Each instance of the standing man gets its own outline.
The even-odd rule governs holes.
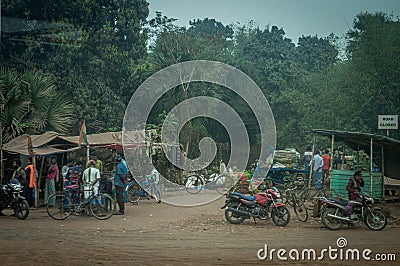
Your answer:
[[[322,157],[323,161],[322,174],[322,182],[325,184],[326,181],[329,180],[329,173],[331,162],[331,156],[329,155],[329,151],[330,150],[326,149],[324,155]]]
[[[305,170],[309,170],[310,168],[312,157],[312,150],[311,146],[307,146],[306,151],[305,150],[303,157],[304,155],[304,168]]]
[[[97,158],[97,153],[96,151],[92,151],[90,154],[90,160],[93,160],[95,163],[95,168],[96,168],[101,172],[103,172],[103,164],[101,160]],[[89,168],[90,166],[90,161],[88,161],[86,165],[86,168]]]
[[[27,176],[26,182],[26,186],[24,186],[24,194],[28,202],[30,207],[33,207],[34,199],[33,192],[34,194],[35,180],[35,170],[32,162],[32,158],[28,158],[28,164],[25,168],[26,178]]]
[[[160,180],[160,174],[157,169],[153,166],[151,173],[152,178],[153,186],[154,191],[152,191],[154,198],[154,194],[156,194],[157,198],[157,202],[160,203],[161,203],[161,193],[158,187],[158,184]]]
[[[67,162],[67,164],[63,166],[62,167],[61,171],[63,179],[65,179],[62,181],[67,181],[65,180],[68,173],[71,167],[73,167],[73,165],[74,161],[72,159],[68,159]]]
[[[100,179],[100,169],[99,171],[96,167],[95,168],[96,164],[94,160],[90,160],[89,163],[89,168],[86,169],[83,173],[82,180],[84,191],[84,199],[86,203],[89,199],[91,195],[91,193],[90,189],[93,188],[94,194],[98,193],[99,184],[98,179]]]
[[[128,183],[127,177],[127,173],[128,169],[122,161],[122,157],[118,154],[117,154],[114,159],[115,163],[117,164],[116,167],[116,171],[114,177],[114,183],[116,190],[116,196],[117,202],[119,206],[119,212],[115,214],[118,215],[124,215],[125,208],[124,203],[124,198],[123,194],[124,188],[124,184]]]
[[[333,159],[333,169],[338,169],[338,165],[340,162],[340,155],[338,150],[336,150],[338,149],[334,150]]]
[[[48,202],[49,197],[53,194],[55,193],[55,182],[58,182],[59,170],[59,169],[57,165],[57,160],[54,156],[51,159],[51,165],[49,168],[46,178],[44,196],[45,205],[46,204],[50,207],[54,207],[55,203],[55,198],[53,198],[52,202]]]
[[[12,166],[13,164],[14,171],[11,179],[16,179],[19,183],[20,185],[25,187],[26,180],[26,176],[25,172],[21,167],[21,161],[19,160],[14,160]]]
[[[317,149],[315,152],[313,163],[313,179],[314,187],[317,189],[322,189],[322,168],[324,164],[323,161],[322,157],[320,155],[320,151]]]

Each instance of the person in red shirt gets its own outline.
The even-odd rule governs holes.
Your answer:
[[[44,197],[45,204],[49,205],[49,207],[54,207],[55,203],[55,198],[53,198],[51,202],[48,202],[49,197],[53,194],[55,193],[55,183],[58,182],[59,169],[57,165],[57,161],[56,157],[52,157],[54,158],[51,158],[51,165],[49,169],[47,174],[45,186]]]
[[[331,164],[331,156],[329,154],[329,150],[325,150],[325,154],[322,157],[323,161],[322,174],[322,178],[324,184],[326,180],[329,180],[329,172]]]

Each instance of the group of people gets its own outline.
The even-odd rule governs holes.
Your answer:
[[[26,198],[28,202],[30,207],[33,207],[34,202],[34,198],[35,176],[36,175],[31,158],[29,158],[27,164],[26,168],[21,167],[21,161],[19,160],[14,160],[12,161],[13,173],[11,178],[9,181],[10,183],[19,184],[23,186],[23,194],[25,198]]]
[[[312,172],[313,180],[313,184],[316,189],[321,189],[325,181],[329,179],[329,174],[331,163],[331,157],[329,154],[329,150],[325,150],[324,155],[320,156],[320,150],[316,149],[313,156],[310,145],[308,146],[304,155],[306,162],[306,167],[310,167],[311,164],[311,160],[313,160],[312,168],[313,174]],[[362,177],[362,171],[357,170],[349,180],[346,186],[346,190],[348,191],[348,196],[349,200],[359,200],[360,198],[359,194],[361,191],[361,187],[364,187],[364,181]],[[333,156],[333,164],[337,163],[344,160],[344,157],[341,158],[338,151],[336,150]]]
[[[305,164],[305,169],[310,169],[312,160],[312,170],[313,184],[316,189],[321,189],[326,181],[330,179],[331,157],[329,154],[329,150],[326,149],[322,157],[320,150],[316,149],[313,157],[311,146],[308,146],[304,154]]]
[[[13,160],[12,162],[13,172],[12,176],[9,181],[10,183],[19,184],[23,186],[23,194],[24,196],[27,200],[30,207],[34,207],[34,192],[36,173],[31,158],[29,158],[27,164],[28,165],[24,168],[21,167],[21,161],[19,160]],[[5,214],[0,211],[0,216],[5,216]],[[15,214],[12,215],[15,216]]]
[[[112,196],[113,192],[113,187],[112,180],[103,174],[103,162],[97,158],[97,154],[94,150],[90,155],[90,160],[86,163],[86,167],[84,170],[82,161],[77,161],[74,166],[72,160],[68,161],[67,165],[62,168],[62,175],[64,179],[64,187],[71,186],[75,186],[83,189],[84,193],[84,200],[87,201],[91,194],[92,189],[95,194],[99,193],[106,193]],[[124,192],[124,185],[128,183],[127,173],[129,172],[125,161],[121,155],[117,154],[114,158],[114,162],[116,163],[116,170],[113,178],[115,189],[115,196],[118,204],[119,210],[116,215],[125,215]],[[49,195],[45,193],[45,202],[47,202],[47,198]],[[48,205],[55,204],[48,201]]]
[[[103,174],[103,164],[101,160],[97,158],[97,151],[92,151],[90,155],[90,159],[85,166],[83,162],[79,160],[75,162],[71,158],[61,169],[61,175],[63,179],[63,187],[74,186],[77,188],[84,189],[84,200],[88,200],[90,196],[90,190],[93,188],[94,193],[106,193],[112,196],[113,192],[113,185],[112,180]],[[14,170],[11,178],[8,182],[23,185],[23,195],[27,200],[30,207],[34,207],[34,199],[35,181],[37,178],[37,172],[34,168],[32,158],[28,158],[27,166],[22,169],[20,160],[13,160],[13,167]],[[115,196],[120,210],[115,215],[124,215],[125,211],[124,200],[124,187],[128,182],[127,174],[128,170],[126,163],[121,155],[117,154],[114,158],[116,165],[116,170],[113,178],[115,189]],[[59,181],[60,171],[58,166],[56,157],[50,157],[50,163],[45,180],[44,193],[44,202],[50,207],[55,206],[55,199],[48,201],[51,195],[56,192],[56,185]],[[0,216],[5,215],[0,212]],[[78,197],[80,201],[79,193]]]

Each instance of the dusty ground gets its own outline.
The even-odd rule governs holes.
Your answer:
[[[114,216],[105,221],[99,221],[94,218],[85,216],[71,216],[65,221],[55,221],[48,216],[44,208],[32,210],[27,220],[22,221],[12,217],[0,217],[0,265],[176,265],[268,265],[292,263],[296,264],[321,265],[321,261],[284,261],[277,259],[275,252],[273,261],[257,259],[257,251],[267,244],[269,250],[283,248],[287,250],[294,249],[302,250],[312,248],[319,252],[324,248],[338,248],[336,242],[340,236],[347,239],[347,248],[362,250],[368,248],[372,250],[372,258],[376,253],[395,254],[398,263],[400,259],[400,226],[391,218],[390,223],[386,229],[380,232],[372,232],[362,225],[351,228],[345,227],[338,231],[330,231],[322,227],[318,220],[311,219],[305,223],[298,223],[293,217],[288,226],[281,228],[274,226],[271,220],[254,222],[250,219],[239,225],[232,225],[227,223],[220,208],[223,204],[223,198],[210,204],[199,207],[176,207],[163,203],[157,204],[153,201],[142,201],[137,205],[127,204],[126,216]],[[329,260],[327,253],[324,262],[333,265],[353,265],[354,261]],[[387,206],[393,216],[400,216],[399,203]],[[371,265],[378,262],[361,260],[360,263]],[[386,261],[382,265],[392,265],[396,263]]]

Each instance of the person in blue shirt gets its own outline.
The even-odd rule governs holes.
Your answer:
[[[116,171],[114,177],[114,183],[116,190],[116,196],[117,202],[119,206],[119,212],[115,214],[120,215],[124,215],[125,209],[124,202],[124,198],[123,194],[124,190],[124,186],[128,181],[127,177],[127,173],[128,169],[122,161],[122,157],[120,155],[116,155],[114,159],[115,163],[117,164],[116,167]]]
[[[70,186],[74,186],[77,188],[83,189],[82,181],[83,169],[83,162],[81,161],[77,161],[75,165],[75,166],[69,168],[68,172],[66,174],[64,181],[64,187]],[[70,196],[74,198],[75,202],[78,203],[80,202],[80,191],[79,189],[75,191]]]

